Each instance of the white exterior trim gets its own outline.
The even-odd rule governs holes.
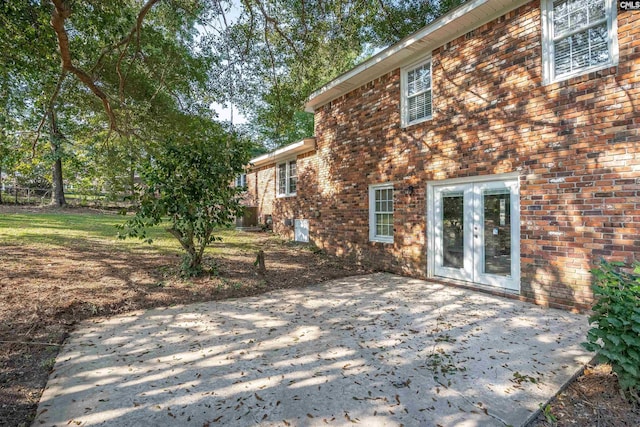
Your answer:
[[[403,128],[433,119],[433,97],[434,99],[433,87],[432,54],[430,53],[406,66],[401,68],[401,100],[400,104],[401,108],[401,127]],[[429,64],[431,79],[430,91],[431,93],[431,115],[409,122],[408,119],[408,115],[407,76],[408,72],[428,62]]]
[[[480,184],[490,182],[516,181],[516,187],[518,196],[512,200],[511,207],[512,235],[512,245],[517,245],[517,256],[512,258],[512,268],[514,281],[517,283],[517,289],[512,288],[508,289],[502,288],[508,291],[519,292],[521,288],[520,279],[521,264],[520,263],[520,219],[521,217],[519,196],[520,192],[519,172],[513,172],[500,174],[457,178],[427,182],[427,196],[426,211],[427,225],[426,229],[427,257],[427,277],[432,278],[436,277],[435,265],[436,261],[435,220],[435,189],[436,187],[453,186],[463,184]]]
[[[376,228],[377,224],[375,214],[376,216],[375,203],[375,190],[386,189],[391,189],[394,194],[394,200],[395,198],[395,191],[393,182],[388,182],[386,183],[369,185],[369,240],[373,242],[390,243],[394,242],[394,236],[378,236],[376,233]],[[394,202],[394,212],[395,210],[395,200]]]
[[[292,158],[294,158],[299,154],[303,154],[310,151],[315,150],[316,146],[315,142],[315,138],[305,138],[305,139],[278,149],[250,160],[250,165],[253,167],[258,167],[272,163],[281,163]]]

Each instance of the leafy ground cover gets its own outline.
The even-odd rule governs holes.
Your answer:
[[[102,316],[140,309],[259,294],[273,289],[308,285],[331,279],[366,272],[356,266],[346,264],[304,246],[283,241],[268,233],[253,233],[221,230],[223,241],[214,243],[207,253],[207,275],[184,281],[179,274],[181,252],[175,239],[160,229],[151,233],[155,243],[148,245],[136,240],[117,240],[115,226],[125,221],[122,216],[86,210],[57,210],[0,206],[0,425],[29,425],[60,345],[75,322],[94,316]],[[264,251],[267,271],[264,277],[257,275],[254,263],[258,249]]]
[[[319,253],[310,247],[285,242],[267,233],[249,233],[223,230],[223,241],[213,244],[207,253],[208,273],[202,277],[186,280],[179,277],[180,251],[176,240],[161,230],[153,231],[154,244],[150,246],[134,240],[117,240],[115,225],[124,222],[121,216],[89,210],[59,210],[0,206],[0,425],[14,426],[29,425],[59,348],[74,323],[83,319],[154,307],[253,295],[279,288],[304,286],[339,277],[368,272],[357,265]],[[640,413],[618,395],[616,377],[603,366],[588,369],[569,386],[533,424],[537,427],[548,425],[575,426],[640,426]],[[264,250],[267,270],[265,277],[257,275],[254,263],[258,250]]]

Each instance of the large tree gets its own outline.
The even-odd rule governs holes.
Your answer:
[[[169,122],[177,117],[176,110],[186,114],[198,114],[208,107],[207,82],[212,55],[200,49],[197,24],[203,8],[197,1],[187,0],[159,1],[115,0],[111,1],[91,0],[81,1],[51,0],[46,1],[3,2],[0,8],[0,46],[2,50],[0,91],[8,94],[5,110],[20,122],[20,137],[31,139],[33,146],[46,141],[51,145],[53,203],[64,204],[62,169],[65,153],[79,150],[78,142],[91,145],[121,145],[136,141],[146,145],[163,138],[175,128]]]
[[[313,117],[302,110],[304,102],[312,91],[364,59],[377,49],[400,39],[461,2],[457,0],[412,0],[408,1],[332,0],[313,2],[293,0],[28,0],[0,3],[0,89],[7,111],[19,124],[16,134],[35,145],[45,143],[51,146],[47,158],[51,164],[55,203],[63,203],[62,168],[80,158],[94,162],[85,170],[109,178],[113,188],[125,187],[149,147],[172,133],[177,112],[202,115],[213,101],[238,105],[251,121],[249,133],[271,149],[313,134]]]

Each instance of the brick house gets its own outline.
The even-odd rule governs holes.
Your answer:
[[[249,172],[236,180],[236,186],[247,186],[247,191],[244,198],[244,204],[248,207],[254,209],[257,223],[262,224],[270,223],[276,232],[291,239],[304,242],[309,242],[309,225],[308,216],[314,213],[313,207],[305,211],[300,204],[305,204],[312,191],[317,191],[317,187],[311,187],[308,178],[311,170],[315,176],[317,168],[315,161],[315,137],[306,139],[252,159]],[[298,192],[297,187],[299,180],[304,183],[304,192]],[[295,206],[301,207],[294,211]]]
[[[315,137],[255,159],[246,181],[262,215],[272,215],[275,231],[295,240],[309,240],[324,250],[387,271],[483,290],[562,308],[586,308],[592,300],[590,268],[601,258],[631,262],[640,259],[640,12],[619,10],[614,0],[471,0],[327,84],[309,98],[306,109],[315,114]]]

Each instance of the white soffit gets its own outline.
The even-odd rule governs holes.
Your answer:
[[[319,107],[389,72],[409,63],[418,56],[426,54],[444,44],[532,0],[470,0],[413,34],[408,36],[397,43],[383,50],[369,59],[338,77],[310,95],[305,107],[306,112],[313,112]]]
[[[255,158],[250,161],[251,167],[260,167],[268,164],[275,163],[281,160],[285,160],[293,157],[299,154],[302,154],[311,151],[315,149],[315,138],[305,138],[305,139],[278,149],[271,152]]]

